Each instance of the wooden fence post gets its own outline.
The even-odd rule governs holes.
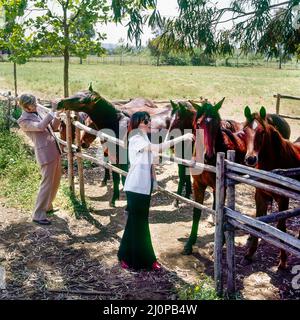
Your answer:
[[[276,114],[279,114],[280,112],[280,102],[281,98],[280,94],[277,94],[276,107]]]
[[[10,130],[10,124],[11,108],[11,93],[9,90],[8,94],[8,98],[7,111],[6,117],[7,115],[7,122],[6,124],[7,130]]]
[[[74,184],[74,168],[73,159],[72,140],[72,131],[71,112],[69,111],[66,112],[67,121],[66,125],[67,141],[67,146],[68,170],[68,182],[70,191],[73,192],[75,191]]]
[[[222,262],[222,252],[224,236],[224,231],[223,227],[224,219],[224,184],[225,186],[224,177],[224,165],[225,153],[217,153],[216,174],[216,220],[214,241],[214,273],[215,287],[218,295],[222,295],[223,291]]]
[[[226,221],[226,228],[225,232],[226,242],[226,246],[227,272],[227,291],[229,296],[235,294],[236,289],[235,278],[235,228]],[[227,205],[230,209],[235,210],[235,185],[232,180],[227,180],[228,183],[226,195],[227,199]],[[230,149],[227,153],[227,159],[232,162],[236,161],[235,160],[235,151]]]
[[[85,197],[84,180],[83,165],[83,161],[80,157],[76,157],[77,159],[78,172],[79,182],[80,196],[82,203],[85,203]],[[75,135],[76,139],[77,152],[81,153],[81,143],[80,141],[81,133],[80,129],[76,127]],[[79,121],[79,114],[80,113],[76,112],[77,121]]]

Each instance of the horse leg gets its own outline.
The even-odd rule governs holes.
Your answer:
[[[281,249],[280,252],[280,262],[278,268],[283,270],[287,268],[287,254],[285,250]],[[279,211],[284,211],[288,209],[289,203],[289,198],[281,197],[280,198],[278,202]],[[277,224],[277,228],[280,230],[284,232],[286,232],[286,219],[280,219]]]
[[[198,230],[199,223],[201,216],[201,210],[197,208],[193,208],[193,222],[191,232],[188,240],[184,247],[183,254],[188,255],[192,253],[192,246],[196,243]],[[201,204],[203,204],[205,191],[206,189],[206,185],[199,185],[196,181],[196,179],[194,179],[194,185],[193,185],[195,201]]]
[[[110,178],[110,173],[109,169],[105,168],[104,177],[102,181],[101,182],[101,187],[106,186],[107,184],[107,182]]]
[[[128,172],[128,164],[119,164],[118,167],[122,170],[126,172]],[[121,175],[123,176],[121,177],[122,183],[123,187],[125,184],[126,176]]]
[[[113,183],[113,192],[112,201],[111,199],[110,205],[111,207],[115,207],[115,201],[119,199],[120,193],[119,189],[120,179],[120,175],[118,173],[114,172],[112,173]]]
[[[179,164],[178,165],[178,171],[179,181],[177,190],[177,194],[181,196],[182,194],[184,184],[185,172],[185,167],[183,165]],[[177,208],[179,207],[179,202],[176,198],[173,203],[173,206]]]
[[[188,173],[186,173],[185,176],[185,189],[186,187],[185,192],[185,197],[189,199],[192,193],[191,175]]]
[[[256,209],[256,217],[258,217],[266,215],[268,207],[269,201],[273,198],[262,191],[263,190],[256,189],[255,195]],[[248,262],[252,262],[252,260],[253,256],[257,249],[258,245],[258,238],[254,236],[250,235],[247,241],[247,245],[248,249],[245,258]]]

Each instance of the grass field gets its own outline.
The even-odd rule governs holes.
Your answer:
[[[272,94],[279,93],[300,96],[300,70],[282,70],[266,68],[203,67],[175,67],[167,66],[163,67],[130,65],[121,66],[117,65],[84,65],[70,64],[70,89],[71,93],[88,87],[89,83],[93,81],[93,88],[109,99],[126,99],[140,96],[154,99],[177,99],[196,98],[202,95],[213,101],[226,97],[222,113],[224,117],[233,117],[239,120],[243,120],[243,109],[247,104],[254,110],[263,105],[267,107],[268,112],[275,112],[275,100]],[[18,67],[18,79],[19,93],[26,92],[31,92],[43,99],[50,99],[62,96],[63,92],[63,65],[59,62],[48,63],[42,62],[31,62]],[[0,65],[0,91],[13,90],[12,64],[3,61]],[[282,112],[289,114],[300,114],[300,102],[285,100],[282,104]],[[296,128],[300,128],[298,123],[293,124]],[[295,131],[294,136],[300,135],[300,129],[298,135]]]

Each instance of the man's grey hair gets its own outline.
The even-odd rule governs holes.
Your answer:
[[[36,97],[34,95],[30,94],[22,94],[19,98],[19,103],[22,108],[26,108],[31,105],[35,105],[36,103]]]

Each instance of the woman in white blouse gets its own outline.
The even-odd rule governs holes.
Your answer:
[[[128,151],[130,167],[124,186],[124,191],[126,191],[128,208],[128,217],[125,229],[118,253],[118,257],[121,264],[122,268],[145,269],[160,270],[161,268],[157,261],[152,244],[148,220],[151,195],[155,179],[155,175],[153,165],[154,154],[157,154],[184,140],[193,140],[193,134],[189,133],[175,139],[159,144],[151,144],[147,134],[151,129],[151,120],[150,115],[146,112],[136,112],[131,116],[129,127]]]

